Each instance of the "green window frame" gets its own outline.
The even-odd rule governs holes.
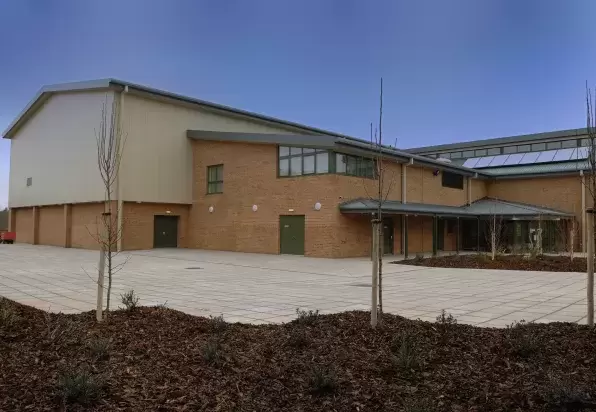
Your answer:
[[[288,177],[305,176],[319,174],[326,174],[331,172],[331,156],[329,151],[325,149],[306,148],[298,147],[279,146],[278,151],[278,177]]]
[[[375,172],[376,168],[374,159],[367,158],[356,156],[340,153],[335,153],[335,172],[338,174],[344,174],[350,176],[363,177],[373,179],[375,178]]]
[[[219,164],[217,165],[212,165],[207,167],[207,194],[212,194],[223,193],[223,164]]]

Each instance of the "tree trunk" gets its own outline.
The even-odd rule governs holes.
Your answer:
[[[103,319],[103,305],[104,283],[105,259],[105,251],[103,245],[101,245],[99,263],[98,268],[99,266],[98,276],[97,287],[98,285],[97,292],[96,319],[100,323]]]
[[[587,213],[589,230],[587,242],[588,242],[587,255],[588,253],[587,260],[587,323],[590,327],[594,325],[594,228],[593,226],[594,218],[592,213]]]
[[[379,241],[378,232],[378,224],[375,220],[372,227],[372,233],[373,237],[372,242],[373,243],[372,248],[373,258],[372,273],[371,292],[372,290],[371,305],[371,325],[374,329],[377,325],[377,309],[378,287],[378,245]]]

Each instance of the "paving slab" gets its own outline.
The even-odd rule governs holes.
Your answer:
[[[186,249],[157,249],[119,254],[117,262],[127,261],[120,272],[114,275],[112,297],[113,306],[120,306],[120,294],[133,288],[144,305],[163,305],[195,315],[208,316],[223,315],[226,320],[259,324],[287,322],[296,317],[296,308],[332,313],[350,310],[369,310],[371,262],[366,258],[343,259],[325,259],[283,255],[270,255]],[[384,311],[415,319],[434,321],[443,309],[455,316],[459,322],[488,327],[504,327],[516,321],[560,321],[585,323],[585,273],[567,273],[419,267],[388,263],[384,265]],[[96,291],[94,278],[97,271],[98,251],[18,244],[0,246],[0,295],[45,310],[70,313],[92,310],[95,304]]]

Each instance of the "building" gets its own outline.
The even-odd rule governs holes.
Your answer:
[[[94,238],[105,203],[105,191],[97,166],[96,133],[105,114],[123,134],[117,149],[122,158],[113,198],[122,232],[117,248],[124,250],[175,247],[266,253],[285,253],[324,257],[369,256],[371,249],[371,215],[378,207],[371,194],[375,192],[375,154],[368,141],[113,79],[44,86],[4,133],[3,137],[11,140],[11,162],[9,191],[10,227],[19,242],[81,248],[99,248]],[[502,219],[509,245],[525,246],[539,227],[544,231],[545,246],[554,248],[568,242],[569,227],[578,227],[576,246],[583,247],[582,216],[588,202],[581,181],[586,159],[579,130],[576,135],[510,138],[405,151],[384,146],[382,153],[387,178],[383,243],[388,254],[486,249],[487,221],[496,216]],[[553,150],[562,151],[544,163],[496,164],[495,157],[511,155],[503,148],[515,145],[515,156],[523,154],[519,146],[530,146],[530,154],[534,144],[545,144],[538,157]],[[570,147],[566,140],[575,140],[579,147]],[[571,150],[569,158],[558,160],[567,150]],[[436,157],[449,152],[451,159]],[[557,150],[551,143],[561,142]]]

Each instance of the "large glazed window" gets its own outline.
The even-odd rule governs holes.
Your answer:
[[[349,155],[338,153],[336,153],[336,173],[368,178],[374,178],[375,170],[373,159],[365,158]]]
[[[207,166],[207,194],[221,193],[223,192],[223,165],[219,165]]]
[[[463,189],[464,184],[463,181],[464,180],[462,175],[457,174],[449,172],[444,171],[440,174],[442,174],[442,186],[457,189]]]
[[[324,149],[305,148],[295,147],[279,146],[278,169],[279,176],[296,176],[329,173],[329,153]]]

